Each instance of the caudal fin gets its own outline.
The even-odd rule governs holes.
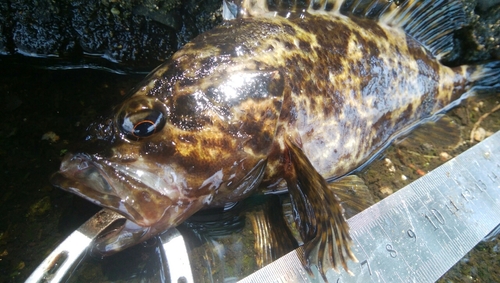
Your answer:
[[[468,91],[468,95],[479,95],[496,93],[500,93],[500,61],[495,61],[484,64],[476,66],[470,74],[468,79],[469,81],[470,88]]]

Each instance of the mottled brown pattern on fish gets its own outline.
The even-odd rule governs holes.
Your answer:
[[[277,152],[282,151],[284,134],[294,136],[300,139],[304,151],[315,167],[324,177],[329,178],[344,174],[366,161],[371,155],[384,147],[393,135],[427,117],[458,97],[454,87],[463,82],[463,76],[440,64],[417,43],[399,30],[386,27],[364,19],[351,19],[339,16],[318,14],[312,23],[310,15],[304,19],[292,15],[289,20],[278,17],[267,18],[240,19],[229,22],[199,37],[187,45],[173,57],[173,62],[177,67],[174,74],[169,66],[157,70],[149,86],[137,94],[156,95],[167,104],[170,100],[188,102],[188,97],[201,89],[208,90],[214,83],[212,79],[245,70],[276,70],[285,77],[283,93],[273,95],[284,95],[283,108],[274,148],[269,158],[265,179],[267,184],[276,183],[275,176],[280,173],[280,156]],[[171,114],[173,124],[185,130],[201,128],[212,122],[195,113],[184,113],[180,107]],[[185,155],[203,162],[205,151],[209,152],[208,157],[233,151],[233,146],[208,146],[189,149],[190,153]],[[221,139],[229,138],[224,127],[210,129],[211,136],[221,130]],[[170,92],[154,93],[159,85],[176,93],[173,99]],[[235,113],[232,105],[220,110],[229,113]],[[172,85],[167,84],[173,77],[178,81]],[[255,111],[262,107],[255,103]],[[269,135],[272,129],[262,131]],[[185,107],[191,111],[196,107]]]
[[[427,117],[458,97],[452,94],[455,84],[463,83],[463,77],[438,63],[420,45],[397,30],[387,31],[370,21],[343,19],[335,22],[325,17],[323,23],[312,25],[305,20],[297,21],[297,28],[315,35],[311,41],[312,52],[289,54],[285,60],[289,77],[292,99],[289,106],[286,101],[282,111],[291,111],[282,114],[284,126],[279,134],[290,134],[298,130],[304,150],[317,170],[327,178],[344,174],[366,161],[371,155],[386,145],[391,136],[402,129],[410,127],[424,117]],[[277,171],[269,166],[268,176],[272,176]],[[362,58],[370,58],[369,63],[362,65]],[[372,80],[379,80],[371,87]],[[271,163],[278,167],[279,161]]]

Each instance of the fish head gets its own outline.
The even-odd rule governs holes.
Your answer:
[[[281,108],[282,96],[266,94],[284,84],[278,71],[256,71],[224,72],[216,77],[198,77],[198,83],[185,84],[186,70],[172,76],[174,62],[158,69],[133,91],[132,95],[113,110],[112,114],[91,125],[88,130],[85,149],[66,154],[62,161],[59,171],[52,176],[51,181],[54,185],[86,199],[100,206],[116,211],[128,219],[123,226],[101,237],[95,246],[97,251],[103,254],[110,254],[147,239],[179,224],[200,209],[236,201],[248,196],[260,182],[266,165],[267,155],[273,143]]]

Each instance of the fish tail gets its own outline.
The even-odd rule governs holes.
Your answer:
[[[500,93],[500,61],[494,61],[488,63],[476,65],[465,65],[453,68],[455,75],[453,86],[453,90],[450,96],[446,95],[442,96],[441,102],[436,105],[447,105],[434,112],[434,114],[441,114],[459,105],[463,101],[468,98],[474,96],[490,95],[493,94]],[[444,82],[443,85],[447,85]]]
[[[485,64],[469,67],[468,74],[469,72],[468,79],[469,89],[466,94],[469,96],[476,95],[485,95],[489,94],[500,93],[500,61],[494,61]]]

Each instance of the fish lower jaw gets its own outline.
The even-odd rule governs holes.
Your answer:
[[[136,244],[144,241],[148,239],[152,236],[151,231],[151,227],[143,227],[137,224],[130,220],[126,220],[122,226],[102,234],[97,238],[94,245],[91,250],[91,253],[100,255],[104,256],[108,256],[125,249]]]

